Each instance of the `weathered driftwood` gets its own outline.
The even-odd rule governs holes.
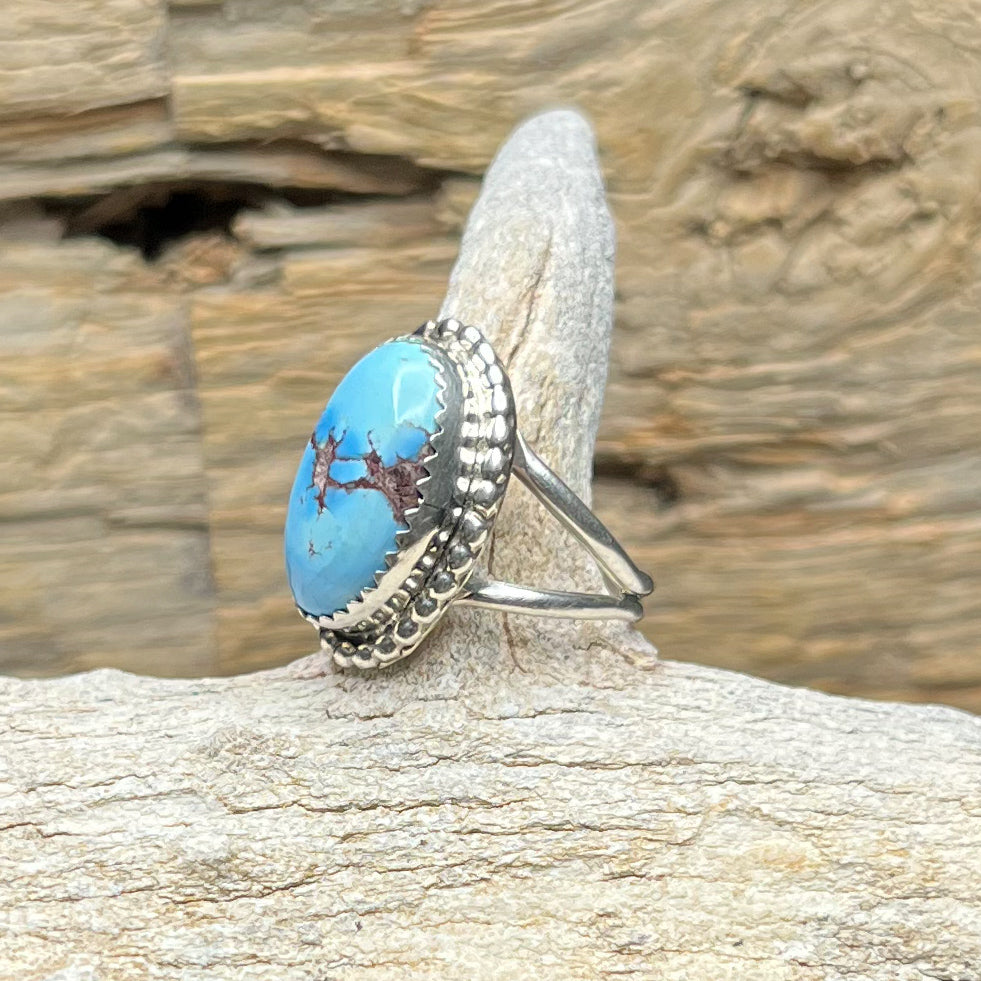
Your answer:
[[[434,315],[456,250],[457,221],[476,175],[517,119],[548,104],[576,103],[595,121],[618,229],[617,320],[607,404],[598,444],[597,506],[661,573],[657,642],[673,656],[749,668],[775,678],[888,697],[950,700],[981,710],[981,519],[981,371],[976,331],[979,294],[981,22],[963,0],[694,1],[653,5],[647,0],[496,4],[433,2],[83,0],[10,6],[0,64],[0,512],[0,662],[5,670],[56,672],[108,664],[164,673],[231,672],[299,656],[307,637],[281,592],[279,530],[295,452],[316,402],[363,348]],[[64,230],[91,233],[189,184],[202,195],[243,194],[234,239],[193,234],[150,263],[103,239],[58,240]],[[415,216],[379,196],[411,193]],[[336,203],[333,192],[369,195]]]
[[[575,626],[459,610],[420,655],[377,676],[334,674],[320,655],[274,671],[222,680],[173,681],[102,671],[49,681],[0,680],[0,976],[28,980],[223,979],[619,977],[909,981],[981,978],[981,720],[950,710],[850,701],[693,666],[658,662],[638,634],[606,625]],[[510,364],[523,426],[549,461],[586,493],[609,344],[612,237],[586,124],[573,113],[554,113],[527,123],[502,151],[472,216],[443,311],[481,320]],[[514,488],[489,562],[495,575],[588,587],[591,574],[552,523]]]

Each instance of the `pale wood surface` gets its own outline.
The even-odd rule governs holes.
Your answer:
[[[343,675],[318,654],[282,669],[227,679],[166,680],[102,671],[46,681],[0,681],[0,976],[39,981],[410,978],[731,978],[741,981],[924,981],[929,978],[981,980],[981,720],[955,710],[846,700],[690,665],[656,661],[644,639],[623,626],[547,623],[459,610],[417,656],[383,673]],[[611,230],[586,124],[572,113],[554,113],[527,123],[502,151],[472,216],[443,310],[481,317],[508,361],[525,418],[544,456],[586,492],[610,340]],[[592,576],[556,526],[521,496],[508,503],[490,561],[491,573],[586,586]]]
[[[617,671],[602,653],[565,650],[560,679],[544,679],[542,665],[432,692],[405,676],[347,680],[297,677],[289,671],[210,681],[157,680],[103,671],[51,682],[0,680],[4,753],[0,758],[0,974],[22,981],[126,981],[138,979],[503,978],[730,978],[744,981],[981,979],[981,723],[954,710],[845,700],[668,661],[651,670]],[[597,655],[608,674],[588,678]]]
[[[14,460],[0,477],[0,510],[23,529],[0,542],[0,653],[6,669],[56,671],[104,663],[177,673],[232,671],[299,654],[305,636],[285,597],[277,537],[294,450],[337,377],[369,345],[432,315],[440,300],[473,184],[503,136],[527,113],[560,101],[579,104],[595,122],[619,238],[617,320],[608,400],[599,439],[598,507],[635,545],[660,581],[648,629],[664,651],[834,689],[981,707],[981,511],[981,368],[978,342],[981,22],[963,0],[768,4],[765,17],[751,0],[502,3],[173,3],[115,0],[110,4],[21,5],[10,21],[0,76],[0,230],[6,276],[0,299],[2,341],[21,363],[0,359],[0,443]],[[149,265],[106,243],[57,241],[64,227],[85,232],[179,186],[227,186],[251,187],[232,239],[194,236]],[[95,472],[79,455],[96,438],[102,458],[140,457],[158,432],[161,474],[144,475],[138,507],[159,517],[120,535],[113,511],[132,481],[106,462]],[[167,336],[193,371],[160,366],[137,321],[131,342],[115,312],[141,299],[172,312]],[[186,609],[162,657],[134,655],[146,621],[133,579],[158,566],[161,622]],[[95,358],[107,336],[128,351],[88,380],[64,362],[64,350]],[[132,379],[145,378],[138,398],[167,397],[180,407],[153,419],[129,411]],[[96,437],[79,421],[106,411],[129,421]],[[102,627],[64,630],[81,604]],[[296,203],[295,192],[366,196]],[[61,331],[71,346],[56,353],[42,338]],[[212,583],[201,584],[199,554],[211,556]],[[52,514],[49,500],[62,494],[76,510]],[[188,525],[186,494],[204,511]],[[48,210],[23,206],[35,194]]]

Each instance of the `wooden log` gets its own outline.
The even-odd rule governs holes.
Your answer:
[[[981,979],[981,720],[952,710],[846,700],[698,667],[657,661],[639,634],[606,625],[576,626],[460,610],[417,656],[375,676],[337,674],[320,654],[275,671],[223,680],[163,680],[104,670],[50,681],[0,680],[0,976],[23,979],[259,978],[618,977],[905,981],[926,978]],[[501,151],[470,222],[444,309],[482,318],[510,365],[524,426],[548,459],[586,493],[610,335],[612,239],[587,125],[570,112],[531,119]],[[589,575],[554,524],[517,496],[503,514],[490,564],[495,574],[588,586]]]

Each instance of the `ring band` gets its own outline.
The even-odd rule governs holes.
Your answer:
[[[487,339],[475,328],[451,319],[427,322],[413,334],[396,338],[371,351],[344,377],[325,408],[302,457],[290,498],[284,537],[287,574],[299,613],[319,629],[321,643],[340,667],[375,668],[395,662],[414,651],[452,603],[507,612],[557,617],[635,621],[642,616],[640,598],[653,590],[651,578],[639,569],[601,522],[526,443],[517,429],[511,383]],[[553,592],[486,579],[473,570],[488,540],[512,472],[591,554],[601,571],[610,593]]]

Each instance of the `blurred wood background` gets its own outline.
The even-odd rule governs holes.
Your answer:
[[[898,0],[760,4],[746,0],[523,2],[285,0],[83,0],[6,10],[0,84],[0,671],[47,675],[107,664],[160,675],[231,673],[289,660],[312,650],[315,638],[292,609],[280,558],[281,522],[296,460],[337,378],[370,346],[433,315],[442,296],[465,214],[493,150],[522,117],[553,104],[576,104],[594,120],[619,236],[617,330],[611,383],[596,464],[596,506],[660,582],[643,628],[665,654],[840,692],[981,707],[981,112],[981,11],[967,0]]]

